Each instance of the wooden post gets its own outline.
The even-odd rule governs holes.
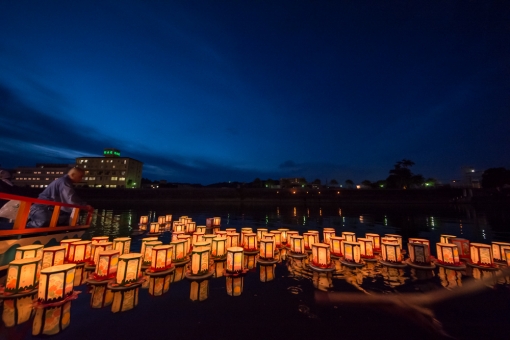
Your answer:
[[[28,217],[32,203],[23,201],[20,200],[20,203],[16,217],[13,227],[13,229],[18,230],[25,229]]]
[[[50,227],[56,227],[58,222],[59,215],[61,207],[62,206],[55,205],[54,208],[53,212],[49,226]]]
[[[80,210],[79,208],[73,208],[73,210],[71,214],[70,222],[70,226],[76,226],[77,224],[78,219]]]

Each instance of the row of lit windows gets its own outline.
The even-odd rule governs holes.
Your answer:
[[[41,185],[43,184],[39,185],[35,184],[37,185],[31,185],[31,187],[38,188],[44,188],[49,186],[47,185]]]
[[[41,178],[39,177],[35,178],[35,177],[31,178],[16,178],[16,180],[41,180]],[[50,179],[51,178],[46,178],[43,180],[49,181]],[[56,178],[52,180],[57,180]]]
[[[110,180],[115,181],[124,181],[127,179],[124,177],[111,177]],[[84,177],[84,178],[85,181],[90,180],[88,181],[96,180],[96,177]],[[102,180],[102,177],[99,177],[99,180]]]
[[[113,159],[107,160],[102,159],[101,162],[102,163],[113,163],[114,161]],[[88,160],[87,159],[83,160],[83,159],[79,161],[79,164],[88,163]],[[127,160],[123,160],[123,164],[127,164]],[[117,163],[122,160],[115,160]]]

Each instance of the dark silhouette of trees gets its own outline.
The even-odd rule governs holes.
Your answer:
[[[503,167],[499,167],[497,168],[490,168],[484,171],[482,175],[482,184],[483,188],[500,188],[506,185],[510,185],[510,171]]]
[[[390,175],[386,180],[388,188],[406,189],[412,186],[419,186],[423,184],[424,180],[423,176],[419,174],[414,175],[409,168],[416,164],[412,161],[407,159],[403,159],[402,161],[397,161],[394,166],[394,168],[389,171]]]
[[[345,181],[345,183],[347,188],[353,188],[354,182],[352,180],[348,179]]]
[[[330,185],[335,186],[339,184],[337,180],[335,179],[331,179],[330,181]]]

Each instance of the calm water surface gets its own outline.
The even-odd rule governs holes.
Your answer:
[[[226,294],[232,283],[218,271],[215,276],[201,284],[202,291],[192,296],[192,283],[175,271],[168,292],[158,297],[149,295],[148,287],[140,288],[138,296],[138,305],[129,311],[113,313],[111,305],[96,309],[91,308],[91,288],[84,285],[74,288],[83,292],[71,303],[69,327],[51,338],[82,339],[138,338],[145,336],[184,339],[208,337],[215,339],[261,338],[334,339],[351,336],[363,339],[376,337],[389,338],[395,337],[421,339],[438,338],[437,334],[429,333],[426,324],[418,322],[404,309],[368,303],[361,298],[358,302],[332,305],[317,303],[316,292],[352,292],[353,296],[399,294],[427,292],[456,288],[471,281],[495,274],[468,267],[466,271],[458,272],[439,267],[433,270],[393,269],[371,262],[361,269],[352,269],[336,263],[336,271],[329,274],[319,274],[306,268],[306,261],[295,260],[280,253],[280,262],[270,267],[258,265],[255,257],[246,257],[251,270],[242,278],[242,293],[234,298]],[[115,237],[132,236],[132,248],[134,252],[139,250],[141,237],[132,235],[141,215],[147,215],[154,219],[162,215],[173,214],[174,220],[185,214],[199,225],[205,225],[205,218],[220,216],[222,220],[222,229],[247,227],[272,229],[285,228],[302,232],[334,227],[338,235],[343,231],[353,231],[360,237],[367,232],[402,235],[405,243],[410,236],[430,239],[432,253],[441,234],[451,234],[468,239],[472,242],[489,243],[493,241],[510,242],[509,217],[506,211],[480,211],[468,206],[389,207],[385,206],[225,205],[193,204],[189,205],[168,205],[144,207],[100,207],[94,216],[93,225],[83,238],[105,235]],[[506,327],[510,313],[510,278],[502,277],[488,289],[437,304],[432,309],[450,335],[463,339],[479,338],[508,339],[510,335]],[[12,339],[32,338],[32,319],[13,328],[3,325],[0,335]],[[169,243],[171,235],[167,232],[160,237],[164,244]]]

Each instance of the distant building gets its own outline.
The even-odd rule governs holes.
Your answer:
[[[13,179],[13,184],[21,187],[44,188],[48,186],[51,182],[67,173],[75,164],[63,164],[41,163],[37,163],[35,167],[17,167],[14,172]]]
[[[80,157],[76,158],[76,164],[85,170],[85,174],[83,178],[82,186],[86,185],[90,187],[105,188],[140,188],[142,176],[143,163],[135,159],[128,157],[121,157],[120,150],[116,149],[108,148],[104,150],[103,157]]]

